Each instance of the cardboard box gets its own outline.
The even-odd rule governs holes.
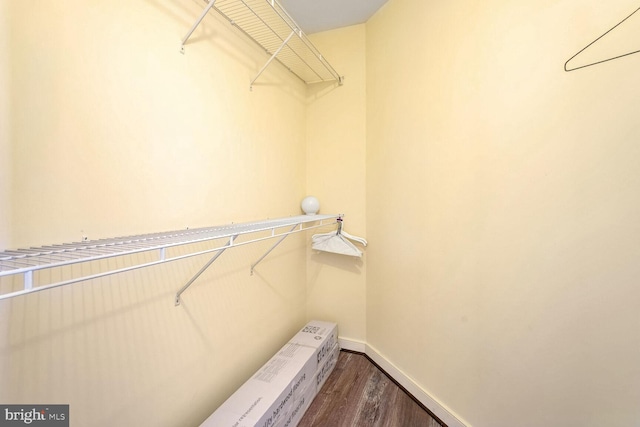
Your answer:
[[[338,331],[337,324],[328,322],[316,321],[310,321],[307,325],[300,330],[289,342],[311,347],[316,349],[316,363],[314,367],[314,371],[318,369],[322,364],[324,360],[338,343]]]
[[[313,374],[309,374],[309,365],[315,356],[316,350],[312,348],[300,345],[288,343],[247,381],[200,426],[223,427],[241,427],[245,426],[268,427],[276,427],[281,418],[292,409],[294,390],[304,387],[313,382]]]
[[[214,427],[291,427],[297,424],[335,365],[339,348],[337,344],[337,324],[312,320],[303,328],[209,417],[201,426]]]
[[[297,394],[297,398],[293,402],[291,410],[283,420],[282,427],[296,427],[317,395],[316,387],[312,384],[301,392]]]
[[[230,412],[221,407],[217,410],[202,423],[201,426],[222,426],[245,427],[254,427],[260,422],[247,414],[239,414],[234,412]]]
[[[316,393],[320,392],[327,379],[332,372],[336,365],[339,356],[340,348],[337,343],[325,359],[325,361],[322,365],[317,371],[314,377],[316,388]]]
[[[298,424],[310,406],[312,402],[319,392],[336,365],[340,349],[337,343],[326,358],[325,357],[321,367],[316,371],[310,384],[304,389],[298,389],[294,394],[294,401],[291,411],[285,419],[283,427],[293,427]]]

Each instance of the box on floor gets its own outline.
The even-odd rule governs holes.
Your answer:
[[[297,425],[336,363],[339,350],[337,339],[337,324],[312,320],[303,328],[209,417],[201,426],[232,427],[292,427]]]

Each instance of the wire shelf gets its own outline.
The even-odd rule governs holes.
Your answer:
[[[212,227],[147,234],[89,241],[4,251],[0,252],[0,277],[7,276],[23,275],[23,290],[0,294],[0,300],[132,270],[209,253],[218,252],[233,247],[279,237],[283,238],[291,234],[327,225],[325,221],[338,218],[338,215],[302,215],[284,218]],[[53,283],[40,283],[34,287],[33,273],[37,271],[57,268],[118,257],[153,252],[158,252],[153,261],[141,256],[140,260],[133,259],[131,265],[123,268],[112,269],[95,274],[85,275]],[[204,249],[196,244],[219,239],[230,239],[227,244]],[[183,247],[181,253],[168,256],[167,248]],[[249,239],[236,243],[236,237],[247,235]],[[265,237],[263,232],[272,232]],[[252,264],[252,270],[257,263]]]
[[[341,85],[343,79],[335,69],[330,65],[282,6],[275,0],[210,0],[203,13],[183,40],[183,46],[209,10],[213,8],[242,32],[266,51],[271,57],[256,77],[252,81],[252,85],[273,59],[277,60],[295,75],[307,84],[331,81],[338,81]]]

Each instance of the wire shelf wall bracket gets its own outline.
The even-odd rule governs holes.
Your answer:
[[[182,293],[187,290],[192,283],[213,264],[224,251],[228,248],[232,246],[235,239],[237,235],[230,237],[228,244],[224,247],[217,251],[213,257],[200,269],[200,271],[193,276],[176,294],[175,301],[175,306],[180,305],[180,298]]]
[[[213,254],[212,258],[176,293],[175,304],[179,306],[182,293],[228,249],[276,238],[280,238],[267,252],[251,265],[251,275],[257,265],[289,235],[329,225],[331,220],[336,220],[340,215],[302,215],[283,218],[213,227],[182,230],[98,240],[4,251],[0,252],[0,277],[23,275],[23,289],[0,294],[0,300],[7,299],[121,273],[206,254]],[[154,254],[155,261],[131,259],[131,265],[119,268],[113,268],[93,274],[87,274],[55,282],[36,283],[34,273],[43,270],[48,270],[90,262],[138,254],[142,253]],[[196,247],[195,243],[203,243],[226,239],[227,243],[221,246],[215,243],[212,248]],[[182,248],[182,252],[171,253],[171,248]],[[237,241],[239,236],[247,236],[247,240]]]
[[[300,79],[307,84],[336,81],[339,85],[343,84],[344,78],[327,61],[282,6],[275,0],[209,0],[204,10],[183,38],[180,50],[184,55],[186,43],[211,9],[215,10],[264,50],[270,56],[266,63],[251,81],[250,88],[274,60],[279,62]]]

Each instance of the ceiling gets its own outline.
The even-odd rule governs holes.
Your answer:
[[[310,34],[342,27],[363,23],[367,21],[387,0],[279,0],[282,5],[306,34]]]

